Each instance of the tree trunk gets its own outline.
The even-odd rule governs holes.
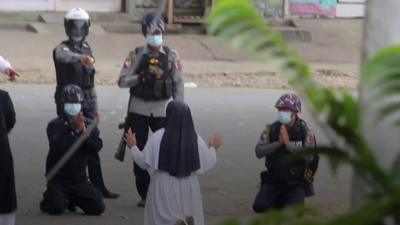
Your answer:
[[[363,63],[365,62],[379,50],[383,48],[391,45],[400,43],[400,0],[367,0],[366,11],[366,17],[364,23],[364,42],[362,56]],[[400,129],[395,129],[393,123],[381,121],[378,124],[374,122],[377,115],[377,102],[371,101],[368,95],[369,84],[361,83],[359,91],[361,104],[363,124],[362,131],[365,138],[373,149],[378,160],[386,169],[390,169],[395,159],[400,154]],[[362,205],[365,194],[368,192],[368,188],[356,174],[353,178],[352,189],[352,208],[358,208]]]

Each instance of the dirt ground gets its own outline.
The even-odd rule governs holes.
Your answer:
[[[169,35],[165,37],[167,44],[178,51],[182,59],[185,78],[185,82],[194,82],[199,87],[230,87],[263,88],[289,88],[286,79],[281,74],[266,63],[254,60],[246,53],[233,51],[229,45],[220,42],[214,37],[202,35]],[[312,36],[312,43],[289,43],[311,67],[317,81],[325,85],[337,88],[355,89],[358,85],[362,20],[308,20],[304,19],[297,22],[299,26],[311,32]],[[55,84],[55,74],[51,54],[53,48],[66,37],[62,34],[36,34],[24,31],[6,30],[0,30],[1,41],[0,46],[0,54],[9,59],[22,75],[17,83]],[[123,61],[129,51],[140,45],[144,44],[144,40],[141,34],[106,34],[108,35],[89,36],[89,41],[94,51],[97,72],[96,81],[97,85],[115,85]],[[7,82],[5,77],[0,77],[0,83]]]

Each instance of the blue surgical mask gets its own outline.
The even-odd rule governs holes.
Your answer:
[[[67,115],[72,116],[77,116],[81,111],[81,104],[79,103],[66,103],[64,106],[64,110]]]
[[[278,119],[280,123],[285,124],[289,124],[291,120],[291,112],[287,111],[279,111],[278,114]]]
[[[157,47],[161,46],[163,42],[163,38],[162,35],[147,35],[146,38],[148,44],[153,47]]]

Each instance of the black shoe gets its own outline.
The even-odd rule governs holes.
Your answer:
[[[145,201],[147,200],[142,199],[137,203],[137,207],[145,207]]]
[[[103,198],[110,199],[115,199],[119,198],[120,195],[119,194],[113,193],[107,190],[108,191],[103,192]]]

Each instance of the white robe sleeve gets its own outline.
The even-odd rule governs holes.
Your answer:
[[[11,67],[11,64],[5,59],[1,56],[0,57],[0,72],[4,73],[7,68]]]
[[[141,152],[137,146],[136,146],[131,149],[130,149],[133,160],[137,163],[139,167],[146,170],[151,169],[157,170],[158,168],[159,154],[160,143],[165,129],[161,129],[157,131],[157,132],[150,136],[143,150]]]
[[[214,167],[217,161],[216,152],[214,148],[212,147],[208,147],[207,145],[202,138],[198,135],[198,145],[200,164],[200,169],[197,171],[195,172],[199,173],[203,173],[209,170]]]
[[[136,164],[141,168],[145,170],[146,170],[150,167],[147,165],[146,164],[144,158],[144,153],[142,151],[141,152],[137,146],[134,146],[131,150],[130,148],[131,154],[131,155]]]

